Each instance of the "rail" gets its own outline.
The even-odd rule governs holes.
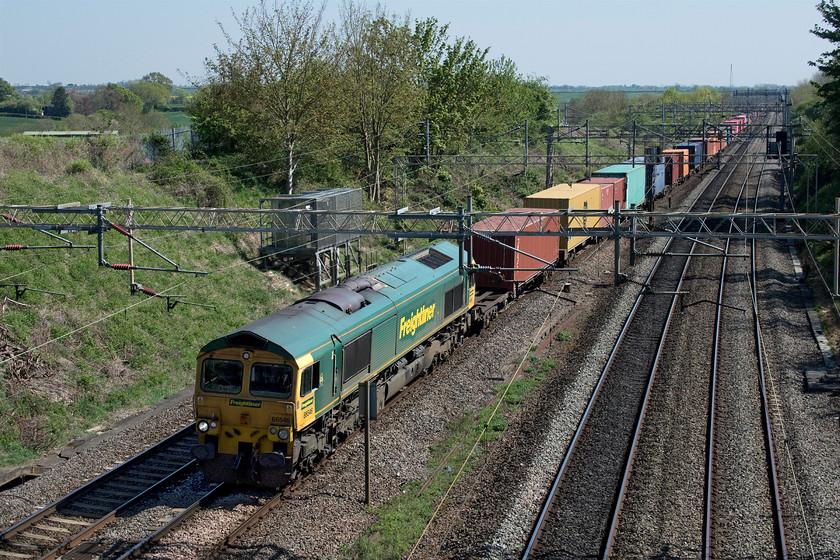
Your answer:
[[[677,299],[688,265],[689,255],[681,255],[686,259],[682,264],[678,279],[671,278],[668,282],[673,282],[676,287],[665,290],[652,290],[653,278],[663,275],[668,276],[677,272],[662,271],[665,255],[669,251],[674,240],[672,238],[654,265],[644,284],[625,323],[603,370],[572,439],[565,457],[559,469],[530,537],[522,558],[530,558],[539,547],[543,532],[546,528],[549,514],[557,498],[558,491],[567,475],[572,460],[598,400],[608,372],[612,369],[619,351],[627,351],[623,349],[627,334],[633,324],[644,297],[654,298],[664,293],[670,293],[672,298],[657,338],[655,349],[652,349],[653,359],[648,369],[643,392],[634,422],[634,427],[629,444],[620,442],[614,445],[626,445],[622,470],[618,484],[620,489],[616,494],[610,507],[610,514],[598,543],[589,543],[590,550],[579,550],[580,554],[607,557],[611,548],[620,513],[622,497],[626,488],[635,448],[655,371]],[[699,204],[702,192],[692,204],[692,208]],[[692,254],[698,243],[695,239],[691,246]],[[728,180],[734,170],[733,166],[723,183]],[[713,196],[718,199],[723,186]],[[607,469],[602,463],[598,468]],[[671,261],[674,265],[680,261]],[[637,351],[645,352],[644,348]]]
[[[22,520],[0,533],[0,550],[8,557],[25,550],[26,556],[44,559],[55,558],[65,553],[114,520],[119,513],[193,466],[195,462],[189,454],[189,448],[195,440],[195,429],[191,424],[111,470]]]

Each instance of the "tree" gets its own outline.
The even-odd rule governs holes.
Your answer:
[[[2,102],[13,99],[18,95],[14,87],[8,82],[4,79],[0,78],[0,102]]]
[[[113,83],[110,83],[105,86],[96,89],[92,95],[92,100],[91,104],[94,111],[104,110],[115,111],[119,110],[124,105],[132,105],[139,108],[143,107],[144,103],[137,95],[123,87]]]
[[[146,82],[155,83],[164,86],[167,90],[168,93],[171,93],[173,86],[173,81],[161,73],[157,72],[152,72],[142,77],[142,81]]]
[[[229,50],[225,51],[216,45],[216,58],[205,62],[209,77],[207,83],[199,84],[204,105],[200,109],[205,125],[216,119],[226,122],[212,124],[216,130],[225,129],[237,134],[235,140],[255,159],[270,163],[282,157],[285,174],[284,191],[291,194],[294,184],[294,174],[300,161],[304,147],[315,147],[329,138],[334,124],[336,89],[334,59],[329,33],[322,28],[323,4],[316,8],[310,0],[288,0],[270,5],[262,0],[257,7],[247,9],[243,15],[235,16],[242,38],[236,41],[222,28]],[[206,109],[218,110],[215,115],[207,114]],[[222,95],[222,99],[211,99],[216,95]],[[233,118],[241,122],[229,122]]]
[[[456,153],[464,147],[469,136],[469,128],[489,87],[488,72],[489,66],[485,59],[489,49],[479,49],[474,41],[458,37],[452,45],[446,43],[447,26],[439,26],[437,20],[431,18],[417,24],[415,32],[421,55],[421,79],[425,88],[424,110],[431,123],[430,129],[432,134],[431,147],[436,153]]]
[[[375,12],[364,11],[347,1],[342,7],[341,47],[343,75],[352,129],[357,130],[364,146],[365,170],[368,179],[370,199],[378,202],[381,198],[382,166],[389,136],[416,121],[422,95],[417,79],[419,67],[411,28],[407,17],[401,21],[395,16],[388,16],[380,5]]]
[[[157,107],[165,107],[169,102],[171,88],[159,83],[150,81],[141,80],[131,82],[127,85],[129,90],[142,100],[143,105],[143,109],[146,113]]]
[[[181,88],[174,88],[172,92],[172,96],[174,101],[179,104],[184,104],[190,99],[191,95],[185,89]]]
[[[52,116],[61,117],[66,117],[72,114],[74,105],[72,100],[66,90],[63,86],[58,86],[53,92],[49,109],[48,114]]]
[[[823,0],[816,6],[827,26],[823,27],[818,24],[811,30],[813,34],[830,42],[832,49],[823,53],[816,61],[810,61],[809,64],[817,67],[826,80],[822,82],[814,82],[818,94],[822,99],[829,116],[826,120],[832,133],[840,134],[840,9],[833,0]]]

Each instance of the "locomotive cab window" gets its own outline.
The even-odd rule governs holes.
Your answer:
[[[320,386],[320,362],[317,362],[307,367],[301,372],[300,391],[300,396],[304,396]]]
[[[251,369],[250,386],[250,392],[253,396],[277,398],[286,398],[290,397],[292,390],[292,368],[285,364],[254,363]]]
[[[242,390],[243,368],[243,364],[239,361],[208,358],[202,363],[201,380],[200,386],[203,391],[230,394],[237,394]]]

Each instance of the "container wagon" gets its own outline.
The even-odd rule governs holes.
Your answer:
[[[478,272],[475,276],[476,287],[480,289],[502,290],[511,292],[515,295],[525,287],[529,287],[541,274],[547,263],[555,263],[560,255],[560,236],[538,236],[520,235],[519,232],[558,231],[559,219],[554,210],[539,208],[515,208],[505,211],[509,213],[543,213],[546,217],[523,215],[491,216],[473,225],[473,230],[486,236],[474,236],[472,243],[472,257],[477,265],[503,269],[496,271]],[[539,259],[532,258],[518,251],[520,250]],[[502,270],[511,268],[521,270]]]
[[[529,208],[539,208],[555,210],[566,210],[570,209],[581,210],[601,210],[601,190],[600,185],[583,183],[567,183],[557,185],[524,198],[524,207]],[[589,236],[575,236],[571,237],[559,237],[559,243],[560,263],[566,263],[577,250],[589,240]],[[597,218],[583,218],[583,227],[595,227]],[[561,216],[559,222],[559,227],[565,228],[570,226],[569,217]],[[641,168],[642,174],[645,168]],[[576,226],[572,222],[571,227]]]

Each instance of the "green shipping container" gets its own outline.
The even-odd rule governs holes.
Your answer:
[[[596,171],[591,175],[605,177],[625,177],[627,185],[625,207],[630,209],[633,205],[639,206],[644,202],[645,186],[645,165],[617,164]]]

